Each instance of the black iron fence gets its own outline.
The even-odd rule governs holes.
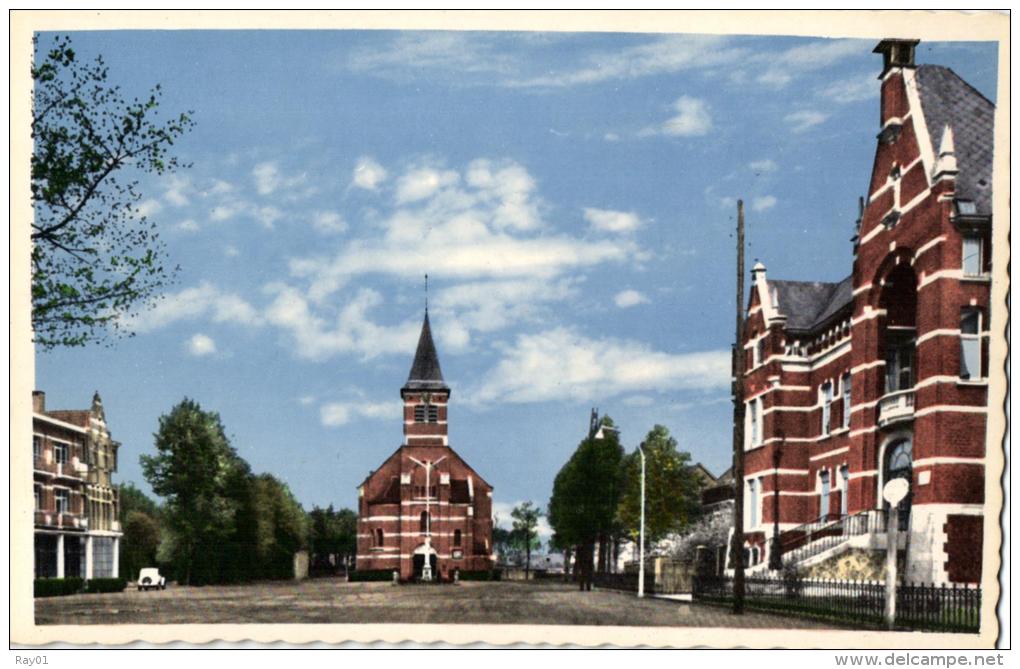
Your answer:
[[[885,625],[885,586],[883,582],[786,578],[761,578],[747,577],[745,581],[745,608],[804,616],[854,626],[879,629]],[[904,584],[897,587],[896,629],[948,632],[978,633],[980,624],[981,591],[978,587],[951,585]],[[729,604],[733,599],[733,579],[729,577],[697,577],[694,581],[694,598],[706,603]]]

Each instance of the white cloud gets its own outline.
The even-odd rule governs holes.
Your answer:
[[[313,213],[312,218],[313,227],[320,232],[328,234],[332,234],[343,233],[348,229],[348,225],[338,213],[333,211],[318,211]]]
[[[248,326],[255,326],[261,324],[261,318],[254,307],[237,295],[223,292],[208,282],[204,282],[198,286],[167,295],[150,309],[125,318],[125,326],[134,331],[141,332],[153,331],[183,320],[193,320],[204,317],[220,323],[228,322]]]
[[[413,350],[420,332],[420,321],[409,321],[393,326],[378,325],[368,317],[368,312],[382,303],[382,297],[376,290],[363,288],[331,319],[314,312],[307,298],[291,286],[273,286],[276,297],[266,310],[265,317],[268,322],[289,334],[294,345],[293,352],[297,357],[319,360],[338,354],[355,353],[367,360],[384,354],[403,353]]]
[[[745,50],[733,47],[730,39],[724,37],[700,35],[679,35],[656,38],[635,46],[609,51],[593,53],[589,56],[585,65],[575,69],[527,78],[520,78],[506,81],[507,85],[525,87],[561,87],[596,83],[616,79],[630,79],[653,75],[716,67],[738,61],[744,55]]]
[[[402,176],[397,183],[397,203],[401,204],[413,202],[428,198],[433,195],[441,188],[452,185],[458,181],[459,176],[456,172],[449,170],[442,171],[431,168],[420,168],[411,171]]]
[[[174,206],[180,207],[189,204],[190,200],[186,192],[190,189],[190,183],[188,179],[175,175],[170,175],[165,182],[165,186],[164,199]]]
[[[632,232],[642,226],[642,220],[633,212],[625,212],[592,208],[584,208],[584,217],[591,225],[593,229],[609,232]]]
[[[638,291],[632,289],[627,289],[615,294],[614,301],[618,308],[627,308],[650,302],[647,297]]]
[[[188,351],[192,356],[199,357],[210,355],[216,352],[216,345],[213,339],[206,335],[199,333],[192,336],[188,342]]]
[[[231,245],[227,245],[224,249],[224,254],[228,257],[238,257],[240,254],[240,250],[235,247],[236,246]]]
[[[760,197],[755,197],[752,202],[752,209],[757,212],[764,211],[773,207],[777,204],[777,198],[771,195],[768,195]]]
[[[828,68],[842,60],[864,53],[869,48],[864,41],[857,40],[814,40],[809,43],[797,46],[778,53],[773,52],[758,54],[757,60],[766,64],[766,68],[757,78],[757,82],[773,88],[783,88],[797,77],[805,73]]]
[[[610,142],[616,142],[620,140],[620,136],[614,132],[606,132],[603,137],[604,140]]]
[[[336,427],[345,425],[358,418],[377,419],[383,419],[387,420],[400,418],[402,406],[398,401],[388,401],[386,402],[334,402],[325,404],[320,407],[320,420],[322,425],[326,427]]]
[[[389,43],[381,46],[355,50],[348,59],[346,65],[353,71],[370,73],[399,80],[405,80],[427,70],[440,70],[452,74],[484,74],[505,73],[510,71],[513,60],[511,55],[495,51],[490,40],[473,33],[448,31],[401,33]]]
[[[253,169],[252,174],[255,180],[258,193],[262,195],[268,195],[273,193],[279,186],[281,182],[281,176],[278,168],[276,164],[272,162],[264,162],[256,165]]]
[[[758,174],[765,174],[775,172],[778,168],[778,164],[771,159],[764,159],[750,162],[748,166],[750,170]]]
[[[447,324],[453,330],[443,339],[452,339],[455,346],[466,347],[470,331],[491,332],[530,320],[537,320],[546,314],[545,307],[549,303],[562,301],[577,295],[574,279],[563,279],[551,282],[533,279],[512,279],[506,280],[467,282],[443,289],[434,300],[434,310],[443,316],[439,323]]]
[[[549,281],[568,271],[576,273],[585,268],[608,263],[634,262],[646,256],[630,239],[588,241],[549,231],[541,216],[542,203],[534,194],[535,184],[527,170],[514,162],[473,161],[462,175],[452,171],[443,178],[436,169],[416,167],[399,179],[406,192],[396,194],[395,206],[366,236],[347,243],[334,257],[293,258],[290,265],[292,276],[310,281],[307,298],[319,304],[355,276],[380,273],[415,280],[423,270],[438,279],[452,279],[462,281],[523,279]]]
[[[307,175],[303,173],[288,176],[283,173],[275,161],[267,161],[257,164],[252,171],[252,175],[255,181],[256,189],[259,194],[265,196],[270,195],[279,190],[285,199],[292,200],[303,198],[315,193],[317,188],[307,185]]]
[[[309,406],[315,403],[316,399],[314,395],[304,395],[299,398],[298,401],[302,406]]]
[[[653,405],[655,402],[654,398],[646,395],[634,395],[625,398],[621,401],[624,405],[634,407],[645,407]]]
[[[161,203],[155,199],[147,199],[138,204],[136,208],[136,212],[139,217],[149,217],[159,212],[162,208]]]
[[[218,195],[222,195],[233,191],[234,189],[233,185],[226,181],[219,179],[215,179],[210,186],[210,187],[203,192],[203,196]]]
[[[819,89],[817,95],[841,104],[848,104],[865,100],[877,100],[880,94],[880,87],[872,73],[868,73],[833,82]]]
[[[519,335],[512,346],[505,347],[501,361],[487,373],[483,382],[468,395],[474,404],[484,405],[495,400],[520,403],[564,400],[585,401],[604,400],[618,395],[640,392],[675,390],[717,390],[728,386],[730,371],[730,353],[726,350],[709,351],[698,353],[672,354],[653,350],[643,343],[625,340],[591,338],[571,328],[559,327],[543,332]]]
[[[657,126],[645,128],[640,132],[638,136],[648,136],[658,134],[677,137],[686,136],[701,136],[707,134],[713,127],[712,119],[707,103],[703,100],[688,96],[682,96],[674,102],[673,107],[677,114]]]
[[[244,211],[246,207],[243,203],[235,202],[221,204],[214,207],[210,212],[210,219],[217,222],[228,220],[236,216]]]
[[[352,184],[357,187],[369,190],[375,190],[381,182],[387,178],[387,172],[380,164],[370,157],[364,155],[358,161],[354,169],[353,174]]]
[[[263,227],[267,229],[273,229],[276,221],[283,217],[283,212],[272,206],[264,206],[255,208],[253,212],[256,218]]]
[[[791,113],[783,118],[793,126],[792,131],[798,133],[803,132],[822,123],[828,118],[828,114],[813,110],[802,110]]]
[[[177,225],[177,229],[182,232],[186,232],[190,233],[199,231],[200,227],[193,219],[187,219],[182,221]]]

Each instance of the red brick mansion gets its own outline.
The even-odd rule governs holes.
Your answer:
[[[118,491],[111,479],[117,468],[119,443],[111,439],[101,399],[97,391],[88,410],[47,410],[44,392],[33,391],[33,406],[34,570],[36,578],[78,577],[87,579],[117,577],[119,572],[118,556],[121,537]]]
[[[448,444],[448,405],[451,392],[443,378],[426,313],[415,356],[408,379],[401,391],[403,402],[403,444],[359,486],[359,513],[357,551],[357,571],[397,571],[401,580],[452,580],[457,572],[476,572],[492,570],[492,488]]]
[[[772,280],[761,263],[755,266],[743,343],[747,362],[742,382],[747,413],[744,480],[746,556],[752,572],[768,569],[770,551],[779,550],[786,565],[811,566],[855,548],[866,551],[884,547],[885,507],[881,492],[887,480],[906,478],[910,491],[898,514],[908,582],[978,582],[981,576],[987,403],[992,196],[993,104],[947,67],[914,64],[915,40],[883,40],[874,50],[882,56],[880,125],[870,183],[855,238],[852,274],[838,283]],[[779,542],[773,549],[777,521]]]

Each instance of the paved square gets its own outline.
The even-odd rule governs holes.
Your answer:
[[[714,627],[809,629],[835,628],[831,624],[753,612],[738,617],[719,607],[648,598],[640,600],[632,593],[604,590],[582,593],[575,586],[557,582],[524,583],[520,582],[467,582],[454,585],[394,585],[387,583],[348,583],[339,579],[313,579],[300,582],[274,582],[233,586],[181,587],[169,586],[166,591],[138,592],[132,588],[122,593],[46,598],[34,601],[37,624],[71,624],[334,623],[522,624]]]

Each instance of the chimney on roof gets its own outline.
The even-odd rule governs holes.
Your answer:
[[[34,390],[32,393],[32,398],[33,412],[41,414],[45,412],[45,391]]]
[[[883,68],[880,79],[892,68],[916,68],[914,60],[916,46],[920,40],[916,39],[906,39],[888,38],[883,40],[874,48],[873,53],[879,53],[883,55]]]

